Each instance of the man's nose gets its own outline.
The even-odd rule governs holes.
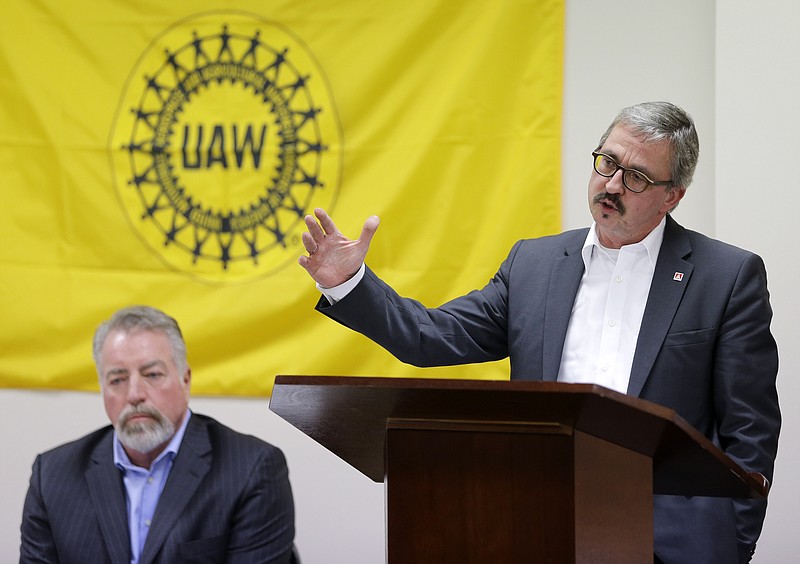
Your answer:
[[[623,181],[624,170],[619,169],[606,181],[606,191],[609,193],[620,193],[620,194],[625,192],[625,187]]]
[[[143,383],[141,379],[138,375],[133,375],[129,378],[128,393],[128,402],[133,405],[137,405],[145,399]]]

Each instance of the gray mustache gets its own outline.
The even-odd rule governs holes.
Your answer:
[[[136,406],[125,410],[121,415],[121,419],[120,423],[122,426],[126,425],[132,416],[141,415],[149,416],[159,423],[161,422],[162,418],[161,414],[156,410],[150,407],[140,406]]]

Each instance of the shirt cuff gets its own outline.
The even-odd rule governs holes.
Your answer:
[[[348,295],[364,277],[365,271],[365,265],[363,262],[361,267],[353,277],[341,284],[337,286],[329,288],[322,288],[318,282],[316,285],[317,289],[324,295],[331,305],[332,305],[339,301]]]

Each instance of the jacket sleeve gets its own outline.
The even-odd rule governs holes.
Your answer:
[[[778,366],[777,347],[770,330],[772,316],[764,264],[760,257],[751,254],[742,263],[724,314],[717,343],[714,371],[714,402],[716,413],[718,438],[722,449],[747,471],[762,473],[771,483],[781,421],[776,385]],[[737,536],[740,549],[740,561],[748,562],[761,530],[766,511],[766,501],[736,500]]]
[[[21,528],[20,564],[46,563],[53,564],[59,562],[41,489],[41,455],[38,455],[33,465],[29,488],[25,500]]]
[[[258,562],[266,564],[285,564],[290,561],[293,548],[294,530],[294,507],[286,460],[281,450],[269,444],[253,468],[245,486],[239,503],[233,516],[228,545],[227,564]]]
[[[364,335],[384,348],[403,362],[422,367],[454,365],[498,360],[508,356],[508,278],[512,263],[521,244],[517,243],[492,279],[481,290],[475,290],[435,308],[427,307],[415,299],[402,297],[367,267],[364,277],[354,290],[333,306],[323,297],[316,306],[319,311],[349,328]]]

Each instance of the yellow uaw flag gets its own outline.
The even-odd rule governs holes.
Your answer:
[[[98,382],[90,356],[94,328],[121,306],[149,303],[178,319],[187,341],[195,394],[267,395],[276,374],[507,378],[507,363],[420,370],[402,364],[373,343],[312,311],[320,293],[298,263],[304,214],[326,207],[343,233],[356,238],[366,217],[376,213],[383,220],[366,261],[401,293],[433,306],[486,284],[517,239],[553,233],[559,229],[561,79],[564,0],[414,0],[375,2],[371,0],[251,1],[41,0],[3,3],[0,24],[0,231],[0,387],[96,390]]]

